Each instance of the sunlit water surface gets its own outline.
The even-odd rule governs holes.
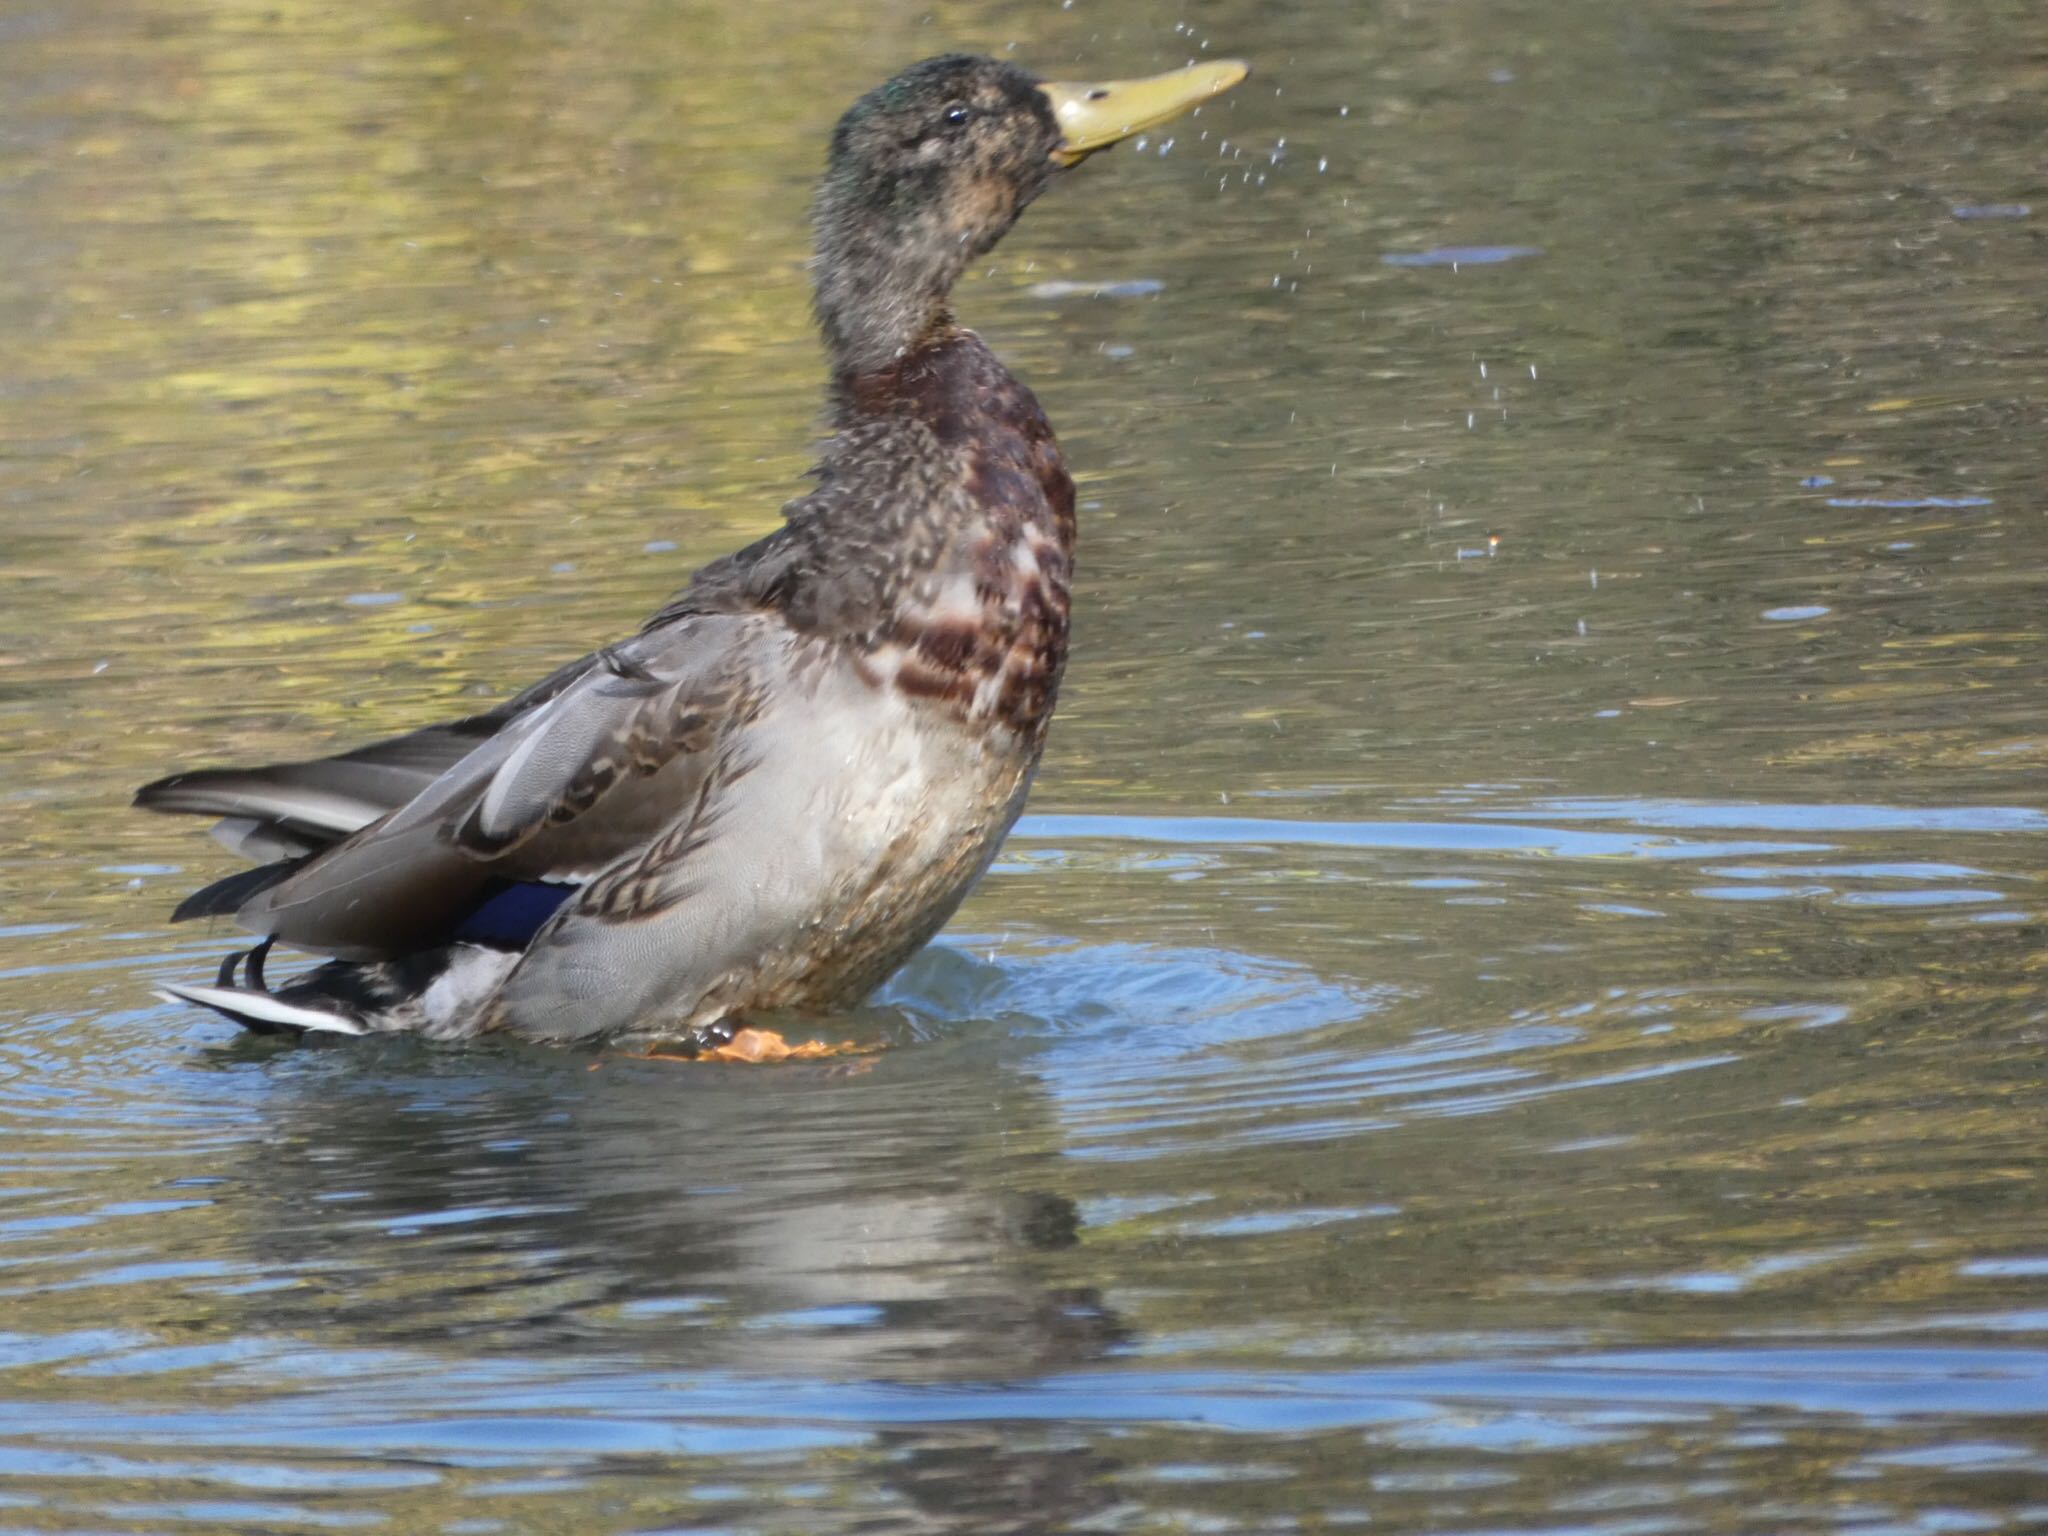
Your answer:
[[[2043,14],[2035,0],[1815,0],[904,6],[27,0],[0,27],[0,1528],[12,1530],[816,1531],[1960,1532],[2048,1525],[2048,1201],[2042,1190],[2048,562],[2043,546]],[[1250,86],[1060,187],[961,292],[961,309],[1043,394],[1083,485],[1077,657],[1031,817],[949,934],[840,1031],[889,1048],[855,1066],[739,1070],[502,1048],[277,1046],[151,999],[154,980],[205,976],[231,936],[166,927],[176,896],[230,866],[194,827],[125,813],[130,786],[178,764],[301,755],[458,713],[633,625],[700,561],[772,527],[811,451],[818,357],[804,317],[802,206],[830,119],[857,90],[926,52],[1009,47],[1048,73],[1135,72],[1212,50],[1257,61]]]

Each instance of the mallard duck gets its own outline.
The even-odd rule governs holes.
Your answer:
[[[986,868],[1021,810],[1045,741],[1066,658],[1075,521],[1073,482],[1036,399],[948,309],[953,283],[1063,171],[1100,149],[1211,98],[1247,75],[1238,62],[1205,63],[1148,79],[1085,84],[1041,82],[1014,64],[957,54],[918,63],[859,99],[838,123],[815,203],[814,311],[830,360],[830,436],[809,493],[787,505],[783,528],[703,569],[634,635],[573,662],[489,711],[326,758],[171,775],[138,791],[138,807],[215,816],[219,838],[259,864],[194,892],[173,920],[229,914],[263,941],[224,960],[215,982],[162,989],[254,1030],[467,1038],[493,1032],[558,1044],[643,1036],[720,1047],[748,1013],[857,1003],[937,932]],[[275,941],[332,958],[272,991],[263,959]]]

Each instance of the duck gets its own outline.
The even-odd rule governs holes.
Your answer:
[[[191,893],[172,921],[228,916],[261,941],[225,957],[211,983],[166,982],[161,996],[202,1007],[257,1033],[474,1039],[497,1034],[554,1046],[652,1040],[753,1059],[819,1052],[744,1021],[782,1011],[825,1012],[858,1004],[937,933],[988,867],[1022,809],[1045,745],[1067,658],[1076,530],[1074,481],[1034,394],[951,311],[953,285],[1050,186],[1100,150],[1199,106],[1247,77],[1241,61],[1205,61],[1147,79],[1047,82],[1011,62],[956,53],[920,61],[860,97],[837,123],[813,205],[813,312],[829,363],[826,438],[810,486],[768,536],[704,566],[644,624],[482,712],[325,757],[175,773],[139,789],[137,808],[215,817],[214,836],[253,864]],[[275,943],[322,958],[273,988],[264,962]]]

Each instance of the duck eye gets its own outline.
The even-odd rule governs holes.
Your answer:
[[[958,126],[967,122],[971,114],[969,109],[963,105],[956,105],[947,109],[943,116],[943,121],[950,126]]]

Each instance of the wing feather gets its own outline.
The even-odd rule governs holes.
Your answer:
[[[476,748],[497,726],[490,715],[434,726],[328,758],[244,768],[207,769],[168,776],[138,789],[133,803],[141,808],[168,813],[212,814],[244,824],[233,830],[239,841],[257,827],[267,827],[296,838],[326,845],[350,834],[410,800]]]
[[[561,685],[514,715],[401,804],[253,894],[237,912],[243,925],[294,944],[348,958],[372,958],[418,947],[452,930],[492,879],[582,880],[666,831],[696,803],[705,754],[730,718],[734,699],[745,697],[745,658],[769,616],[689,616],[590,659]]]

